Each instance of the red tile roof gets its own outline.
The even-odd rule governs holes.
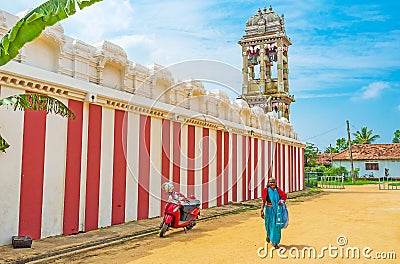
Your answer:
[[[326,165],[330,166],[331,164],[331,157],[330,153],[320,153],[316,162],[318,164],[322,165]],[[334,154],[335,155],[333,152],[332,156],[332,158]]]
[[[400,143],[396,143],[394,144],[362,144],[354,145],[352,148],[353,160],[400,160]],[[340,153],[333,156],[333,160],[350,160],[349,148]]]

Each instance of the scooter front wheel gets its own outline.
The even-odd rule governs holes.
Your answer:
[[[196,222],[194,219],[193,221],[189,223],[189,224],[186,228],[187,230],[191,230],[196,224]]]
[[[168,225],[164,222],[163,222],[161,227],[160,230],[159,235],[160,237],[164,237],[164,235],[166,232],[168,228]]]

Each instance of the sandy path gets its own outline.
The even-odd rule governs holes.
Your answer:
[[[164,239],[154,235],[144,238],[136,239],[121,245],[88,252],[83,255],[76,255],[72,258],[56,261],[60,263],[68,262],[77,263],[160,263],[168,262],[179,263],[272,263],[302,263],[306,261],[311,263],[398,263],[400,258],[400,191],[379,191],[377,186],[373,185],[366,186],[350,186],[343,190],[328,190],[323,195],[302,201],[289,203],[290,224],[288,228],[283,230],[281,245],[288,251],[281,253],[289,258],[281,259],[274,250],[272,261],[270,255],[264,258],[260,258],[257,253],[258,249],[264,246],[265,234],[262,220],[259,216],[259,210],[255,210],[223,217],[209,221],[200,223],[186,234],[180,230],[169,231]],[[304,247],[312,247],[316,249],[317,256],[321,254],[322,248],[331,246],[339,248],[331,252],[332,256],[339,254],[336,258],[329,256],[329,249],[324,252],[324,256],[320,259],[308,259],[307,249],[305,259],[301,257]],[[398,260],[389,260],[373,259],[377,252],[395,252]],[[353,258],[350,252],[350,259],[346,259],[346,252],[351,247],[356,247],[360,249],[360,258]],[[337,242],[338,236],[345,236],[347,240],[347,245],[340,247]],[[366,259],[363,255],[363,250],[366,246],[372,249],[368,254],[372,259]],[[288,250],[293,247],[299,249],[299,258],[293,259],[290,254],[295,255],[297,249]],[[343,259],[340,255],[340,248],[343,250]]]

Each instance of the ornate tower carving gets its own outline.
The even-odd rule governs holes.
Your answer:
[[[286,117],[289,121],[290,111],[290,104],[295,101],[293,96],[289,94],[289,82],[288,77],[289,73],[288,64],[288,48],[291,44],[290,40],[286,35],[284,23],[284,14],[280,17],[276,14],[270,6],[268,11],[265,6],[263,10],[258,9],[258,13],[246,21],[245,35],[240,39],[238,43],[242,48],[243,65],[242,70],[243,75],[242,94],[240,98],[244,99],[250,106],[259,106],[263,109],[265,113],[275,111],[281,117]]]

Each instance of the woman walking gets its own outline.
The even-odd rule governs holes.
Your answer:
[[[277,223],[277,218],[281,218],[278,216],[282,214],[283,207],[281,205],[287,200],[287,196],[280,188],[276,186],[276,182],[274,178],[269,178],[267,187],[264,188],[262,192],[262,199],[263,201],[261,209],[261,217],[264,219],[266,231],[266,240],[268,243],[271,242],[275,248],[279,248],[279,244],[281,239],[281,233],[282,223],[279,219]]]

